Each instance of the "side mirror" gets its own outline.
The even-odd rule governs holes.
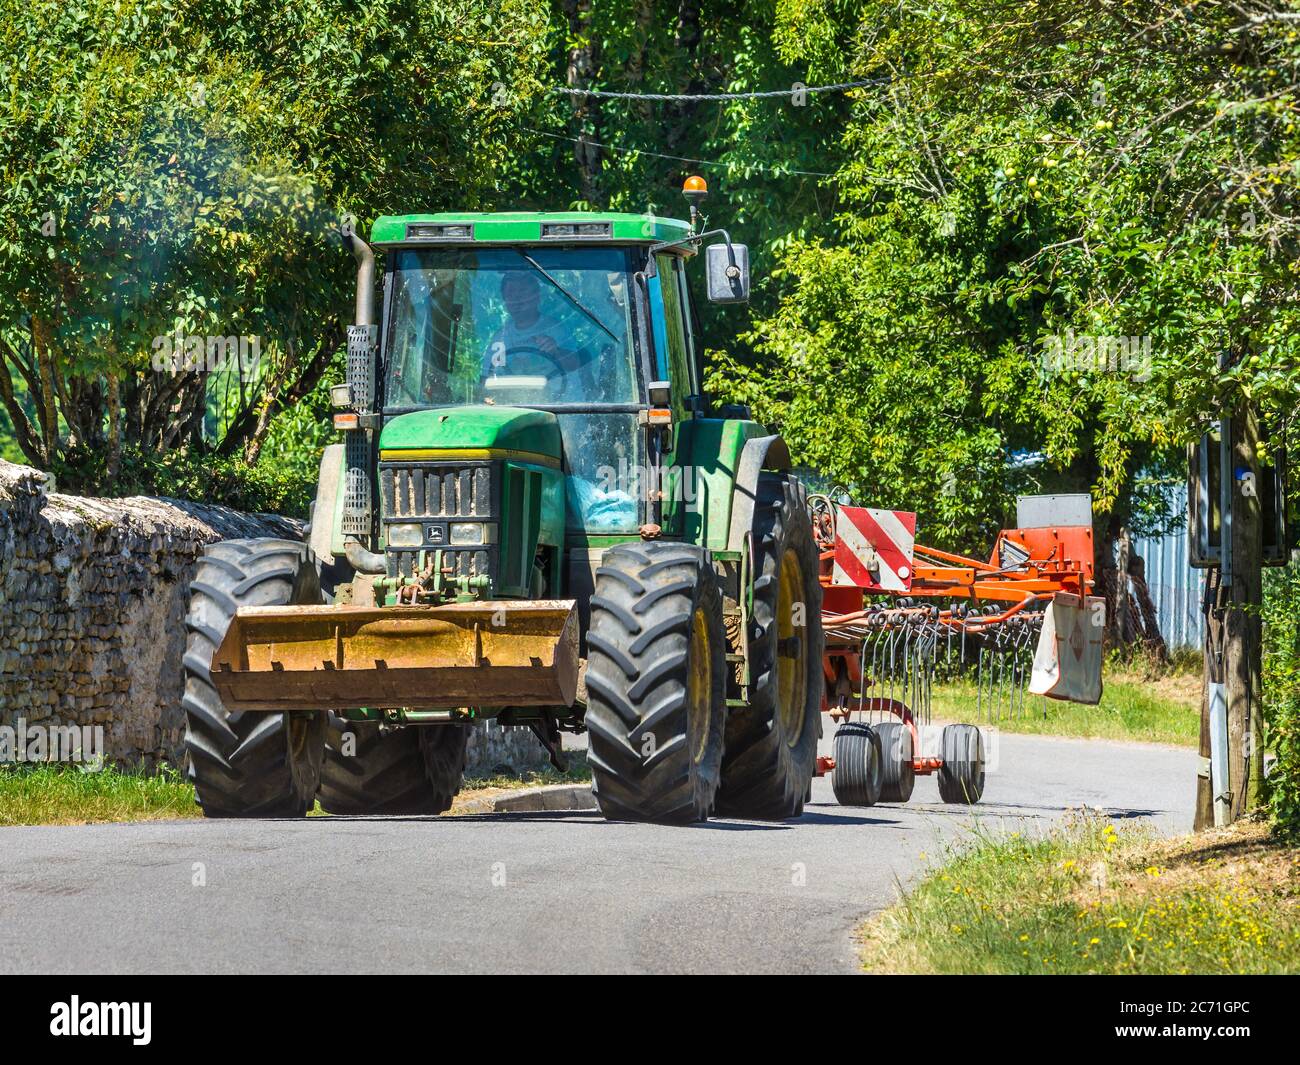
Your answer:
[[[724,243],[709,245],[705,250],[706,259],[708,300],[715,303],[743,303],[749,300],[750,281],[748,247],[741,244]]]

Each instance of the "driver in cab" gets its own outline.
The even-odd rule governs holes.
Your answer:
[[[537,277],[529,273],[511,271],[502,279],[501,292],[506,312],[506,320],[487,346],[484,370],[484,378],[544,378],[547,385],[556,385],[580,367],[582,361],[578,353],[565,345],[572,344],[572,331],[540,310],[541,288]]]

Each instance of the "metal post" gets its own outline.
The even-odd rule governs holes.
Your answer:
[[[1214,823],[1216,827],[1223,827],[1231,823],[1231,792],[1229,766],[1229,744],[1226,685],[1222,683],[1210,683],[1209,688],[1209,716],[1211,756],[1211,788],[1213,801]]]

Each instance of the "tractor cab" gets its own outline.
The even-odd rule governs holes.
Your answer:
[[[460,591],[521,596],[589,582],[605,538],[626,538],[665,521],[658,493],[664,456],[674,450],[674,428],[705,413],[686,264],[703,238],[692,223],[645,214],[519,213],[431,213],[378,219],[369,245],[383,254],[382,304],[378,314],[357,311],[372,357],[354,359],[344,402],[356,410],[358,393],[372,395],[372,429],[358,424],[342,529],[361,536],[376,515],[390,578],[413,575],[421,552],[443,550],[459,577],[473,577]],[[479,543],[469,521],[419,527],[405,518],[443,517],[437,508],[399,490],[412,479],[428,481],[433,466],[444,481],[450,462],[494,464],[507,463],[481,473],[468,466],[471,484],[483,483],[486,496],[455,504],[447,518],[489,516]],[[500,492],[522,479],[538,513],[519,524],[538,527],[540,577],[533,579],[531,559],[516,559],[503,571],[499,548],[513,519]],[[361,433],[377,431],[379,515],[368,504]],[[567,573],[547,569],[563,552],[567,539],[576,549]],[[747,290],[747,276],[725,277],[722,299]],[[745,249],[726,242],[727,265],[739,254],[747,275]],[[693,213],[704,183],[689,189]]]
[[[382,372],[381,407],[386,425],[417,411],[438,409],[455,422],[480,407],[523,408],[550,413],[562,444],[553,456],[563,466],[566,528],[604,534],[635,533],[645,519],[634,485],[610,472],[646,466],[646,442],[637,415],[649,406],[648,389],[653,370],[648,347],[652,319],[666,316],[661,299],[652,309],[649,289],[639,278],[647,266],[646,245],[612,244],[613,221],[557,224],[540,215],[527,227],[540,243],[497,243],[491,238],[501,221],[469,221],[466,216],[431,216],[439,221],[405,222],[405,233],[418,235],[391,248],[387,253],[384,331],[379,359]],[[685,365],[673,387],[684,394],[693,387]],[[467,243],[440,235],[449,231],[478,237]],[[508,232],[526,224],[516,220]]]

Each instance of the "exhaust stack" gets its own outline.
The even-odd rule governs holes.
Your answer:
[[[375,324],[374,307],[374,290],[375,256],[369,245],[353,231],[349,230],[347,234],[354,257],[357,263],[357,276],[355,314],[355,324],[359,326],[371,326]]]

